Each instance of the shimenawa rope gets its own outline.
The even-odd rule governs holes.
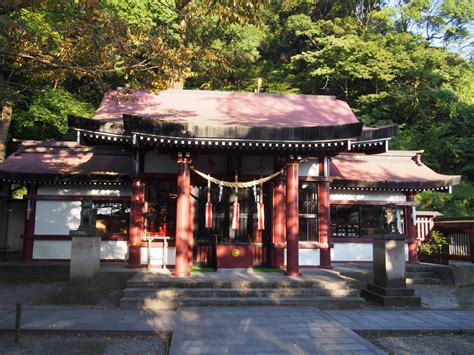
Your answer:
[[[215,178],[196,169],[191,167],[191,170],[203,178],[215,184],[220,185],[227,187],[234,188],[250,188],[255,185],[259,185],[264,183],[278,176],[284,172],[283,169],[273,174],[266,177],[255,180],[244,182],[234,182],[226,181]]]

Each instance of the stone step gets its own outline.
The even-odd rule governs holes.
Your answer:
[[[418,277],[414,278],[407,278],[406,280],[406,284],[409,285],[441,285],[442,283],[442,281],[440,279],[431,277]]]
[[[388,296],[380,294],[370,290],[365,289],[361,291],[361,296],[369,300],[371,300],[379,304],[390,307],[394,306],[399,307],[421,307],[421,298],[417,296]]]
[[[406,273],[406,277],[409,278],[436,278],[433,272],[427,271],[407,271]]]
[[[234,281],[191,281],[187,280],[183,281],[174,281],[170,282],[162,281],[136,281],[132,280],[127,282],[126,288],[146,288],[158,290],[159,289],[182,288],[210,288],[214,289],[221,288],[236,288],[240,289],[245,288],[276,288],[280,289],[287,288],[320,288],[333,289],[350,288],[356,286],[356,282],[350,281],[266,281],[248,281],[244,280]]]
[[[326,296],[321,296],[317,297],[279,297],[275,298],[261,297],[184,297],[177,299],[171,299],[163,300],[155,298],[151,299],[140,297],[123,297],[120,302],[121,309],[142,309],[147,310],[170,309],[175,309],[182,306],[285,306],[298,305],[313,306],[322,309],[351,309],[363,307],[364,301],[361,297],[344,297],[338,298]]]
[[[359,295],[359,290],[348,288],[335,289],[317,288],[230,288],[174,288],[153,290],[149,288],[126,288],[123,293],[123,297],[141,297],[165,299],[187,297],[272,297],[287,297],[320,296],[345,297]]]

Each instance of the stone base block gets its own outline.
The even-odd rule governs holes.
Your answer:
[[[414,289],[413,289],[405,287],[397,288],[386,288],[378,285],[372,284],[367,284],[367,290],[368,290],[372,292],[386,296],[415,296]]]
[[[372,284],[368,284],[366,289],[361,290],[361,296],[364,298],[383,305],[385,306],[404,307],[421,307],[421,298],[414,295],[414,290],[407,288],[384,288],[384,287]]]
[[[101,237],[95,236],[94,237],[88,236],[87,237],[81,236],[72,236],[71,258],[70,265],[70,278],[69,276],[70,285],[74,287],[86,287],[90,285],[94,276],[100,270],[100,257]]]
[[[456,263],[458,264],[453,264],[449,266],[451,272],[453,277],[454,283],[457,286],[467,286],[474,285],[474,264],[466,264]]]

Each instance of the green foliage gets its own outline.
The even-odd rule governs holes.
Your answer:
[[[25,110],[18,109],[14,111],[11,127],[11,133],[15,138],[22,139],[31,139],[42,140],[46,139],[65,140],[74,140],[74,134],[70,130],[67,123],[67,115],[72,114],[90,118],[95,112],[94,106],[89,103],[80,101],[71,94],[63,90],[55,90],[48,88],[43,92],[38,94],[33,97],[31,102]]]
[[[435,210],[441,212],[445,217],[458,216],[474,216],[474,184],[469,181],[462,181],[460,185],[454,187],[452,194],[427,191],[422,193],[417,196],[417,201],[420,202],[419,210]]]
[[[443,254],[446,249],[449,245],[449,241],[442,233],[437,231],[433,231],[429,239],[426,241],[420,244],[419,248],[419,252],[424,255],[429,256],[433,256]]]
[[[27,196],[27,189],[25,186],[21,186],[12,191],[11,196],[12,199],[23,199],[26,194]]]
[[[347,101],[365,124],[370,126],[397,124],[401,132],[391,143],[391,149],[424,150],[423,160],[439,173],[462,174],[464,183],[454,189],[453,195],[422,193],[422,208],[439,210],[447,215],[473,215],[474,149],[474,63],[465,50],[458,53],[450,51],[460,45],[468,49],[474,15],[474,2],[470,0],[414,0],[400,1],[360,0],[339,1],[325,0],[312,1],[306,0],[271,1],[266,0],[180,1],[173,0],[33,1],[14,0],[0,12],[0,102],[14,102],[13,138],[58,139],[71,138],[64,121],[67,113],[92,114],[92,108],[85,103],[97,105],[106,90],[119,86],[160,90],[175,82],[184,80],[187,88],[254,91],[258,76],[263,78],[262,92],[273,92],[334,95]]]

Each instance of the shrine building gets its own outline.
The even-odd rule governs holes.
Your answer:
[[[22,141],[17,151],[0,164],[0,180],[11,186],[27,186],[26,199],[28,203],[24,230],[21,236],[24,261],[68,260],[72,252],[69,231],[79,228],[82,200],[92,200],[96,218],[96,228],[102,233],[101,260],[125,261],[132,268],[163,264],[163,242],[168,244],[168,264],[173,265],[176,276],[187,276],[191,267],[240,268],[263,266],[282,268],[290,275],[297,275],[301,268],[330,268],[335,261],[372,261],[372,236],[388,230],[406,235],[406,261],[417,263],[416,216],[415,194],[427,190],[447,192],[460,181],[460,176],[439,175],[422,162],[421,151],[393,151],[388,149],[388,142],[396,133],[396,127],[366,128],[357,118],[347,103],[330,96],[292,95],[184,90],[167,90],[157,94],[141,91],[116,90],[107,93],[93,119],[69,116],[69,125],[78,133],[76,142],[42,141]]]

